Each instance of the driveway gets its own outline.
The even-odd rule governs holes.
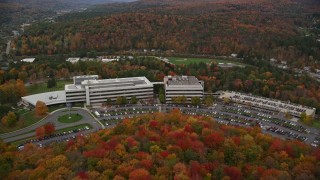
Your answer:
[[[89,124],[96,130],[101,129],[101,125],[91,116],[87,110],[80,108],[73,108],[69,111],[68,109],[60,109],[51,113],[46,117],[42,120],[37,123],[22,129],[13,132],[2,134],[1,133],[0,138],[4,140],[2,141],[9,142],[27,138],[30,137],[35,136],[35,129],[49,122],[53,123],[55,125],[55,129],[57,130],[75,126],[82,124]],[[80,114],[83,118],[79,121],[74,123],[62,123],[58,121],[59,117],[69,113],[76,113]]]

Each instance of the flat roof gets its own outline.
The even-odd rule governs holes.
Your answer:
[[[22,62],[30,62],[30,63],[34,62],[35,58],[25,58],[20,61]]]
[[[152,84],[151,83],[146,77],[132,77],[128,78],[121,78],[109,79],[91,80],[86,80],[82,81],[81,85],[90,85],[107,84],[115,84],[130,83],[134,85],[148,84]]]
[[[22,97],[22,100],[31,104],[34,106],[36,105],[37,101],[41,101],[45,103],[47,105],[52,105],[57,104],[66,103],[66,95],[65,91],[53,91],[51,92],[42,93],[26,96]]]
[[[85,79],[81,81],[81,85],[69,84],[65,85],[65,90],[82,90],[86,87],[84,86],[93,86],[106,85],[110,85],[110,87],[114,87],[123,85],[124,86],[131,86],[148,85],[152,85],[152,83],[145,77],[131,77],[127,78],[123,78],[105,79]],[[94,77],[97,75],[92,75],[88,77]],[[80,77],[86,77],[84,76],[77,76]]]
[[[305,106],[302,105],[289,102],[281,101],[279,100],[262,97],[248,94],[230,91],[225,91],[220,95],[220,99],[225,97],[233,99],[231,100],[236,100],[244,102],[249,102],[255,105],[257,105],[261,107],[266,107],[266,108],[280,111],[284,112],[288,111],[299,117],[302,112],[306,112],[307,115],[312,115],[315,113],[316,109],[311,107]]]
[[[164,81],[166,85],[170,86],[174,85],[172,86],[179,85],[202,85],[200,84],[199,84],[199,80],[194,76],[165,76]]]
[[[73,63],[77,62],[81,59],[78,57],[70,57],[72,58],[68,58],[66,61]]]
[[[77,79],[78,78],[98,78],[98,75],[84,75],[80,76],[76,76],[72,77]]]

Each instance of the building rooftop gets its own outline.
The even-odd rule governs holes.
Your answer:
[[[78,89],[80,90],[85,88],[85,86],[92,86],[107,85],[111,87],[128,86],[148,85],[152,85],[152,83],[145,77],[135,77],[125,78],[105,79],[96,79],[99,77],[96,75],[93,75],[89,76],[80,76],[74,77],[74,84],[69,84],[65,85],[65,90],[74,90]]]
[[[22,59],[21,62],[26,62],[30,63],[34,62],[35,58],[24,58],[26,59]]]
[[[34,106],[36,105],[37,101],[41,101],[45,103],[47,105],[51,105],[55,104],[66,103],[66,96],[65,91],[52,91],[54,92],[49,92],[36,94],[22,97],[22,100],[31,104]]]
[[[66,61],[73,63],[75,63],[79,61],[81,59],[78,57],[70,57],[72,58],[68,58]]]
[[[106,79],[96,80],[98,79],[92,80],[85,80],[80,83],[83,85],[87,85],[104,84],[111,84],[109,85],[116,84],[131,84],[136,85],[147,84],[151,84],[151,83],[147,78],[143,77],[132,77],[128,78],[120,78],[110,79]]]
[[[165,84],[169,86],[184,85],[202,85],[199,82],[199,81],[196,77],[192,76],[165,76],[164,80]]]
[[[300,116],[302,112],[304,112],[308,115],[314,115],[316,109],[314,108],[288,102],[281,101],[279,100],[262,97],[253,95],[230,91],[225,91],[221,93],[220,98],[230,98],[230,99],[235,101],[239,101],[243,103],[251,103],[252,105],[261,107],[274,110],[276,111],[289,112],[293,115],[298,116]]]

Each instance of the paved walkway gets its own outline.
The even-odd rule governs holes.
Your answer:
[[[11,43],[11,41],[10,39],[7,43],[6,52],[7,55],[9,55]]]

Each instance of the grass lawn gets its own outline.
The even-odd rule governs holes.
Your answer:
[[[65,108],[67,106],[64,104],[60,104],[58,105],[54,105],[48,106],[48,112],[52,112],[59,109]]]
[[[72,81],[56,81],[57,84],[56,87],[51,88],[47,88],[47,84],[46,82],[37,84],[34,84],[27,86],[26,87],[28,95],[30,95],[40,93],[48,92],[53,91],[64,90],[65,83],[66,84],[72,83]]]
[[[10,132],[21,129],[25,127],[27,127],[39,121],[46,116],[37,116],[34,111],[28,111],[30,112],[25,112],[21,114],[20,113],[20,118],[18,122],[13,126],[15,127],[6,127],[1,125],[0,128],[0,133],[5,133]]]
[[[318,129],[320,129],[320,121],[316,120],[315,120],[313,124],[313,128],[314,127]]]
[[[212,60],[217,63],[232,63],[238,65],[247,65],[242,63],[241,62],[229,60],[216,59]]]
[[[177,65],[182,64],[189,65],[187,64],[196,63],[201,63],[199,62],[209,63],[213,61],[213,59],[203,58],[189,58],[173,57],[168,57],[169,61],[170,62]]]
[[[60,116],[58,119],[59,122],[64,123],[71,123],[79,121],[83,118],[80,114],[65,114],[67,115]]]
[[[36,138],[34,137],[30,137],[28,138],[22,139],[15,141],[9,143],[13,145],[16,146],[23,144],[27,141]]]
[[[202,62],[207,63],[213,62],[220,63],[232,63],[238,65],[243,65],[245,64],[236,61],[228,60],[217,59],[203,58],[191,58],[175,57],[168,57],[169,61],[170,62],[177,65],[182,64],[188,65],[189,64],[194,63],[198,63]]]

